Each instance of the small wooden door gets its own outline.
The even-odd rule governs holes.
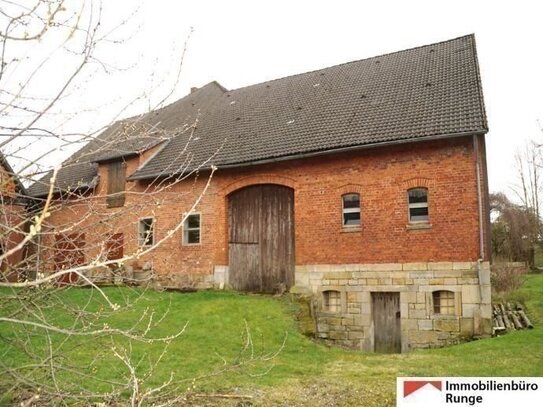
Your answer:
[[[59,271],[77,267],[85,264],[85,257],[84,253],[85,241],[85,234],[73,233],[75,234],[57,234],[56,236],[54,262],[55,260],[55,271]],[[62,285],[76,282],[78,279],[77,273],[66,273],[59,278],[58,283]]]
[[[374,348],[375,352],[384,353],[401,353],[401,325],[400,302],[400,294],[396,292],[376,292],[372,293],[373,311],[374,333]]]
[[[294,280],[294,196],[292,188],[276,185],[255,185],[236,191],[229,196],[229,281],[233,288],[241,291],[260,292],[270,293],[290,288]]]

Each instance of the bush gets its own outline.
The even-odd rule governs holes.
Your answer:
[[[500,263],[491,265],[491,281],[492,289],[497,293],[507,292],[515,290],[519,288],[525,280],[525,277],[528,271],[528,267],[523,263]]]

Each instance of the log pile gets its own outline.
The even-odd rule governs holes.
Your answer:
[[[493,331],[495,335],[506,333],[507,331],[511,331],[525,329],[532,329],[533,325],[526,314],[522,305],[515,303],[506,302],[505,305],[501,303],[493,305]]]

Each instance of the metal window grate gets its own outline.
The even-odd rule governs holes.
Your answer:
[[[332,290],[328,290],[323,292],[323,307],[325,311],[332,312],[339,312],[341,308],[341,295],[339,291]]]
[[[443,290],[441,291],[437,291],[433,292],[433,303],[434,313],[444,315],[455,315],[455,303],[454,292],[450,291]]]

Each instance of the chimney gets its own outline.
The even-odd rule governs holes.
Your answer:
[[[197,90],[198,90],[198,87],[191,87],[190,93],[192,94],[193,93]]]

